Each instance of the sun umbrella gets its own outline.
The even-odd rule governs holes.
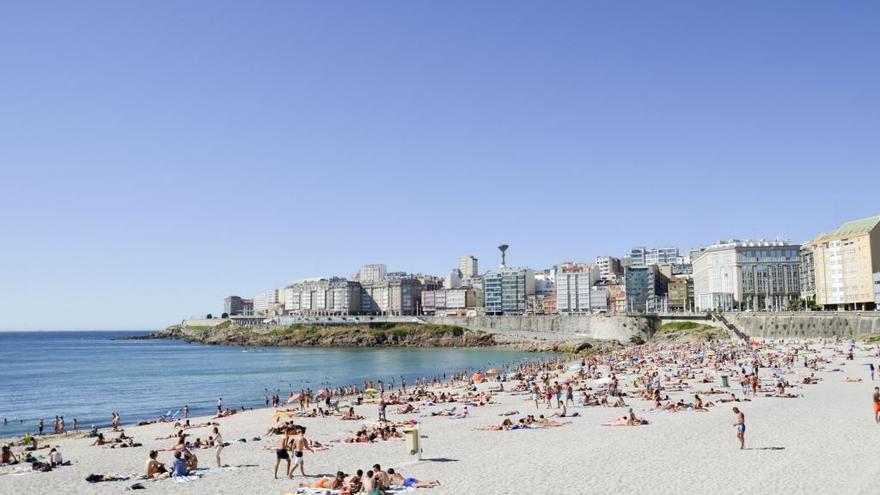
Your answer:
[[[378,391],[374,388],[369,388],[364,390],[364,392],[368,394],[376,394],[377,392]]]
[[[491,375],[497,375],[499,374],[498,370],[494,368],[491,368],[486,371],[486,374]]]
[[[292,395],[291,395],[287,401],[288,404],[300,399],[301,395],[300,393],[296,393]]]
[[[580,364],[574,364],[568,368],[571,371],[575,371],[579,370],[583,368]]]
[[[479,373],[475,373],[472,377],[472,381],[475,382],[481,382],[483,379],[483,375]]]
[[[611,383],[612,379],[609,377],[602,377],[604,378],[600,378],[595,381],[598,384],[607,384]]]

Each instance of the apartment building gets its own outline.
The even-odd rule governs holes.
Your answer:
[[[880,271],[880,215],[845,223],[837,229],[820,235],[810,243],[813,251],[816,303],[826,309],[868,309],[876,307],[874,283],[874,274]]]

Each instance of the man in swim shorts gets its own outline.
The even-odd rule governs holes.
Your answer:
[[[737,416],[737,421],[734,425],[736,429],[737,433],[737,437],[740,443],[740,449],[744,449],[744,435],[746,427],[745,424],[744,415],[736,406],[732,410]]]
[[[302,476],[306,476],[304,472],[304,451],[307,450],[311,452],[315,451],[310,447],[310,443],[305,437],[306,427],[300,427],[297,436],[292,440],[293,460],[293,464],[288,477],[292,478],[294,470],[299,466]]]
[[[290,429],[285,429],[281,440],[279,446],[276,450],[276,462],[274,472],[275,479],[278,479],[277,472],[280,461],[285,460],[287,463],[286,473],[290,474],[291,467],[290,458],[288,451],[290,439]]]

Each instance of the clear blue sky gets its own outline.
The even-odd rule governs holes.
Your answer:
[[[0,329],[156,328],[195,314],[220,311],[224,294],[249,295],[302,277],[352,273],[364,262],[385,262],[391,270],[446,273],[462,254],[477,254],[484,268],[497,263],[495,245],[507,242],[510,263],[538,268],[566,260],[585,261],[601,254],[623,255],[632,245],[677,245],[686,250],[721,238],[785,236],[799,242],[846,220],[880,213],[878,141],[880,134],[880,2],[618,2],[409,1],[393,2],[120,2],[21,2],[0,5]]]

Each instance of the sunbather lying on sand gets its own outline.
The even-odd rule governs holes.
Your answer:
[[[387,473],[389,477],[391,484],[405,487],[420,488],[432,488],[440,485],[439,480],[421,481],[410,477],[406,477],[396,472],[393,468],[389,468]]]

